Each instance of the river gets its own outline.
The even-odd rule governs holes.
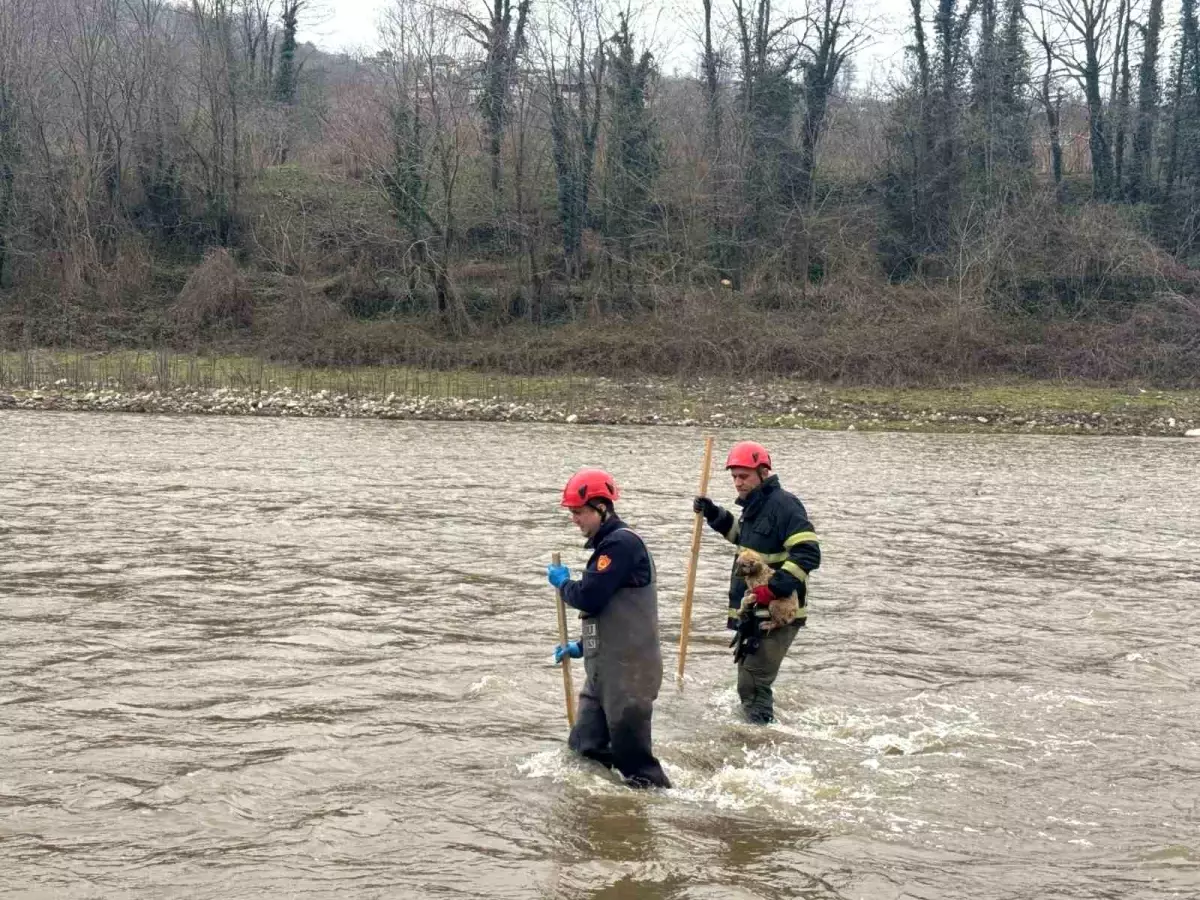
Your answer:
[[[715,534],[704,535],[686,682],[673,680],[702,434],[694,429],[594,427],[0,412],[0,892],[4,897],[689,898],[1190,898],[1200,896],[1200,444],[1157,439],[780,432],[718,434],[718,456],[736,436],[767,442],[785,484],[804,498],[826,557],[811,583],[811,624],[799,634],[777,684],[778,723],[762,730],[740,723],[723,612],[730,551]],[[655,713],[655,744],[675,789],[634,793],[566,751],[561,673],[550,663],[557,625],[543,566],[555,550],[576,570],[587,557],[557,498],[567,476],[584,463],[609,467],[623,485],[622,514],[644,535],[658,562],[666,679]],[[726,476],[714,470],[714,498],[733,500]]]

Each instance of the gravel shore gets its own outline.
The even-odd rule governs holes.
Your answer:
[[[0,391],[0,409],[172,414],[369,418],[411,420],[533,422],[579,424],[663,425],[736,428],[771,427],[846,430],[1171,436],[1200,437],[1200,417],[1193,409],[1138,403],[1136,398],[1105,411],[1071,411],[1058,408],[1038,409],[1023,401],[1017,410],[998,403],[958,399],[951,390],[928,405],[905,400],[902,392],[865,399],[847,399],[836,391],[819,388],[798,392],[794,386],[742,388],[701,383],[685,389],[653,382],[624,383],[598,378],[587,400],[523,402],[500,398],[350,395],[327,390],[304,392],[286,388],[269,390],[205,389],[187,388],[133,391],[84,389],[60,383],[30,390]]]

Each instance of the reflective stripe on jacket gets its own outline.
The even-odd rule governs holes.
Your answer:
[[[796,592],[801,607],[797,622],[803,625],[807,614],[806,598],[808,574],[819,567],[821,558],[818,538],[801,501],[781,487],[778,476],[772,475],[744,499],[736,501],[742,508],[741,516],[736,520],[731,511],[725,511],[710,524],[712,528],[740,549],[753,549],[762,555],[775,571],[768,585],[777,596],[784,597]],[[732,570],[729,597],[728,627],[736,629],[738,613],[747,589],[744,580]]]

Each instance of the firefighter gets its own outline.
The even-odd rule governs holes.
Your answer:
[[[644,541],[619,518],[614,507],[619,492],[611,475],[599,469],[582,469],[570,479],[564,489],[561,505],[567,508],[592,554],[580,579],[572,581],[567,566],[548,566],[548,581],[562,592],[564,603],[580,612],[582,639],[555,649],[555,662],[561,662],[563,655],[583,658],[587,678],[579,696],[577,719],[568,739],[571,750],[619,771],[631,787],[670,787],[670,782],[651,749],[652,707],[662,682],[662,661],[659,646],[655,567]]]
[[[773,473],[770,453],[760,444],[747,440],[733,445],[724,466],[730,473],[742,513],[737,517],[705,496],[695,497],[693,511],[703,515],[709,526],[732,544],[760,552],[774,571],[768,583],[754,588],[752,602],[744,604],[748,588],[735,566],[730,578],[728,627],[736,632],[734,639],[738,694],[747,720],[756,724],[768,724],[774,720],[772,687],[784,659],[800,627],[805,625],[807,613],[806,592],[808,575],[820,565],[821,555],[818,539],[801,500],[781,487],[778,476]],[[799,612],[793,624],[764,631],[765,611],[773,599],[788,597],[794,592],[799,602]]]

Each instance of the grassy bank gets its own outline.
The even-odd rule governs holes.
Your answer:
[[[921,389],[844,387],[778,379],[748,383],[717,379],[614,379],[580,376],[524,376],[377,366],[353,368],[305,367],[236,356],[208,357],[169,353],[30,351],[0,353],[0,405],[32,409],[88,410],[265,415],[360,416],[391,418],[698,425],[727,428],[770,427],[842,430],[1072,434],[1181,435],[1200,426],[1200,390],[1159,390],[1132,384],[1113,386],[1031,381],[971,384]]]
[[[1175,391],[1146,389],[1133,384],[1119,387],[1047,382],[1021,382],[997,384],[976,384],[933,389],[879,389],[849,388],[828,390],[829,404],[843,411],[829,420],[828,427],[840,429],[852,425],[859,430],[891,430],[953,432],[1077,433],[1170,435],[1185,432],[1200,424],[1200,391]],[[804,427],[823,427],[815,416],[809,416]],[[785,416],[767,424],[788,425],[794,416]]]
[[[181,354],[169,351],[113,351],[91,352],[55,350],[19,351],[0,352],[0,387],[29,389],[53,387],[86,388],[108,388],[125,392],[181,388],[267,392],[286,389],[301,395],[329,391],[353,397],[397,395],[409,397],[466,398],[498,397],[518,401],[571,397],[588,380],[574,377],[534,377],[467,371],[441,371],[402,366],[307,366],[273,361],[254,356]]]

